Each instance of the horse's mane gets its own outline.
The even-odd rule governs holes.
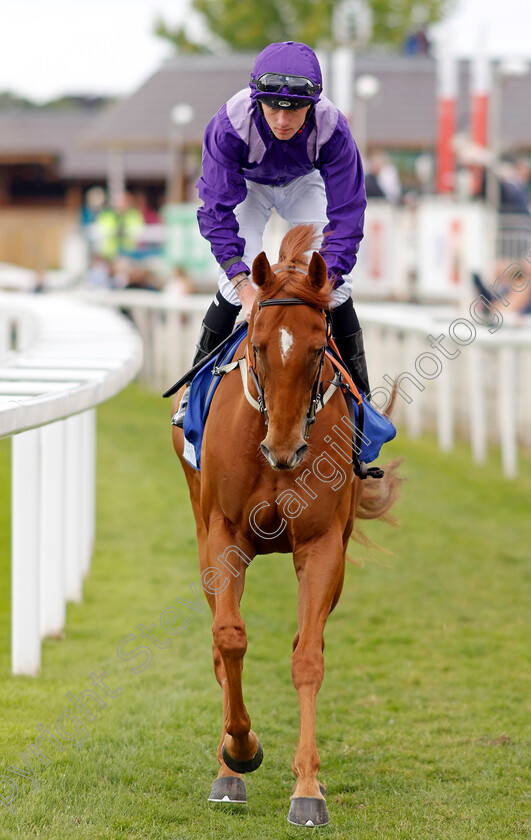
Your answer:
[[[294,227],[286,234],[281,243],[278,263],[272,266],[274,273],[272,279],[263,287],[259,289],[259,300],[269,300],[281,292],[286,297],[298,297],[313,307],[326,309],[330,306],[332,291],[332,284],[328,279],[319,290],[312,286],[305,275],[299,272],[287,271],[292,266],[306,270],[309,264],[308,252],[319,249],[321,234],[314,225],[302,224]]]

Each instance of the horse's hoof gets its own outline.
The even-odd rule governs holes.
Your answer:
[[[223,742],[221,751],[223,760],[228,767],[235,772],[242,774],[252,772],[258,768],[261,764],[263,759],[263,749],[258,739],[257,751],[253,757],[246,761],[239,761],[230,756]]]
[[[329,817],[325,801],[316,797],[298,797],[291,800],[291,804],[288,816],[288,822],[291,824],[304,827],[310,827],[323,826],[329,824]]]
[[[245,784],[242,780],[236,777],[226,776],[215,780],[212,786],[208,801],[217,803],[247,804]]]

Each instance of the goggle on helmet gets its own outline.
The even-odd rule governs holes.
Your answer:
[[[264,102],[273,108],[290,108],[297,109],[313,103],[315,95],[320,93],[322,86],[303,76],[275,73],[264,73],[257,79],[251,78],[251,83],[255,85],[258,93],[256,100]]]
[[[318,60],[312,49],[303,43],[290,41],[270,44],[257,57],[250,80],[251,96],[253,100],[265,103],[274,108],[291,108],[295,109],[314,104],[319,100],[322,89],[322,76]]]

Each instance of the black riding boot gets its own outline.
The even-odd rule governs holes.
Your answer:
[[[364,348],[362,331],[351,298],[331,311],[332,317],[332,333],[341,356],[357,388],[370,398],[370,388]]]
[[[236,317],[241,307],[230,304],[218,292],[203,320],[192,363],[192,367],[203,359],[225,339],[229,336],[233,329]],[[182,395],[178,409],[172,418],[172,425],[182,428],[189,397],[190,385],[188,385]]]

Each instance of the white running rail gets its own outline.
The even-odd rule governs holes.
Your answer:
[[[425,306],[396,303],[355,304],[363,327],[372,390],[391,388],[391,383],[398,377],[399,388],[394,416],[399,425],[404,425],[409,437],[416,437],[426,430],[436,429],[440,448],[451,452],[458,437],[469,441],[475,463],[485,462],[489,444],[500,447],[503,473],[509,479],[516,475],[519,448],[531,448],[531,317],[527,317],[517,326],[508,314],[491,333],[481,314],[473,307],[472,295],[467,306]],[[131,290],[91,294],[86,297],[106,306],[127,308],[137,325],[144,343],[143,379],[162,393],[189,368],[202,318],[212,300],[211,296],[199,295],[177,297],[169,294]],[[443,335],[439,350],[430,344],[429,335],[436,339]],[[382,390],[375,395],[378,406],[386,400]]]
[[[66,601],[81,601],[83,579],[88,572],[93,549],[95,526],[96,406],[116,394],[130,382],[141,366],[142,352],[140,337],[125,318],[112,311],[74,302],[71,298],[0,294],[0,437],[12,436],[12,668],[13,674],[38,675],[41,663],[41,638],[48,636],[60,637],[64,634]]]

